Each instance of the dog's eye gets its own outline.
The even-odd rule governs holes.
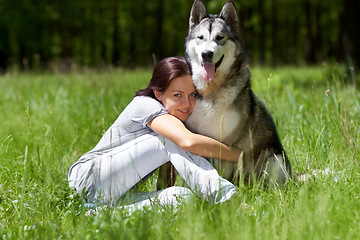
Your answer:
[[[220,41],[224,39],[224,36],[222,35],[217,35],[216,38],[217,41]]]
[[[199,35],[197,38],[200,40],[203,40],[204,36],[203,38],[203,35]]]

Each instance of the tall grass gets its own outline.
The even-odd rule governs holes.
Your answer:
[[[67,168],[96,144],[102,135],[129,102],[137,89],[146,87],[152,71],[127,71],[113,70],[106,72],[91,71],[65,74],[24,74],[16,73],[0,76],[0,236],[5,239],[155,239],[359,239],[360,211],[359,150],[360,122],[360,90],[347,82],[346,72],[340,65],[305,68],[286,68],[276,69],[252,68],[252,84],[257,96],[265,102],[272,113],[282,140],[295,172],[309,174],[309,180],[304,182],[292,182],[286,190],[265,191],[259,187],[249,188],[239,185],[240,196],[222,205],[212,205],[195,198],[176,209],[155,207],[130,214],[120,208],[104,209],[93,215],[88,216],[81,198],[67,186]],[[153,178],[142,187],[148,191],[154,189]],[[240,207],[242,202],[249,203],[249,208]]]

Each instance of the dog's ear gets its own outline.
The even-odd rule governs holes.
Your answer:
[[[207,17],[208,16],[206,7],[205,7],[204,3],[200,0],[195,0],[192,7],[190,14],[189,25],[189,32],[193,30],[201,21],[203,19]]]
[[[223,7],[219,15],[219,18],[223,19],[227,24],[231,26],[234,32],[239,35],[239,18],[237,10],[233,1],[232,0],[228,0]]]

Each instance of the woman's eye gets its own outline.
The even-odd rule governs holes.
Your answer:
[[[181,97],[181,94],[174,94],[174,97]]]
[[[192,97],[196,97],[196,93],[194,93],[196,92],[192,93],[188,96]]]

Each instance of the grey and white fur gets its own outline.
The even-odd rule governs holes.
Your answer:
[[[291,166],[280,141],[276,128],[270,113],[264,104],[254,94],[251,88],[250,73],[246,65],[243,45],[239,37],[239,17],[234,2],[230,0],[225,3],[219,15],[208,14],[204,3],[200,0],[194,0],[190,15],[188,35],[186,39],[186,57],[192,69],[192,75],[194,83],[199,95],[196,101],[195,107],[189,118],[185,123],[190,130],[216,139],[228,145],[238,147],[244,151],[238,164],[222,160],[217,166],[221,168],[221,174],[230,181],[237,182],[242,177],[246,181],[263,177],[267,183],[283,184],[292,174]]]

